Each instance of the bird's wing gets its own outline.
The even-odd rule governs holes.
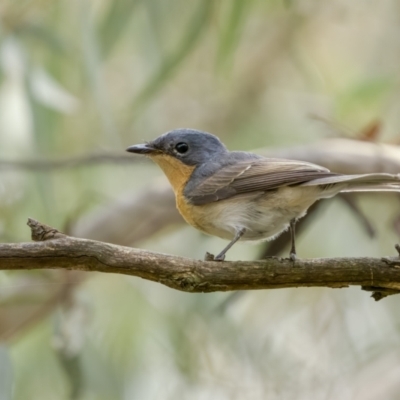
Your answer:
[[[304,183],[317,178],[331,177],[338,174],[333,174],[327,169],[314,164],[298,161],[279,159],[272,159],[267,158],[248,161],[239,161],[231,165],[225,166],[209,177],[205,178],[202,182],[185,194],[189,201],[195,205],[200,205],[214,202],[242,194],[260,191],[267,191],[276,189],[283,186],[296,185]]]

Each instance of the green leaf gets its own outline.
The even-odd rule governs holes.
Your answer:
[[[220,66],[227,61],[234,51],[239,40],[240,36],[240,32],[244,23],[246,19],[247,14],[246,12],[249,8],[250,0],[246,1],[239,0],[235,0],[230,3],[231,7],[229,14],[228,20],[225,26],[222,31],[219,45],[219,49],[217,63]]]
[[[114,0],[109,3],[109,8],[104,17],[98,29],[98,34],[100,38],[100,42],[102,47],[102,52],[103,58],[107,58],[115,46],[115,45],[129,23],[133,15],[133,12],[140,1],[136,0]]]
[[[82,0],[80,3],[81,7],[80,12],[80,24],[82,35],[82,41],[83,59],[88,79],[90,83],[93,97],[95,101],[101,123],[103,134],[105,139],[109,145],[120,146],[120,139],[113,117],[111,107],[109,101],[106,83],[101,74],[102,62],[99,45],[99,39],[96,31],[93,25],[92,9],[94,5],[88,0]]]
[[[182,33],[180,43],[175,51],[165,57],[160,67],[138,95],[133,101],[130,108],[137,112],[137,108],[149,100],[156,94],[171,75],[175,72],[177,68],[195,47],[197,42],[207,26],[214,4],[213,0],[202,0],[197,10],[194,11],[193,17],[188,24],[188,28]],[[131,114],[133,117],[134,113]]]
[[[54,51],[60,54],[67,53],[67,43],[56,32],[52,30],[47,27],[31,23],[33,24],[25,24],[19,27],[17,31],[20,38],[25,38],[31,40],[36,40],[47,47],[50,51]]]
[[[347,120],[347,123],[352,124],[364,124],[369,122],[372,118],[380,116],[382,108],[386,99],[393,87],[393,82],[389,79],[384,77],[382,78],[371,79],[360,82],[347,90],[341,95],[338,98],[336,106],[336,113],[340,119]]]

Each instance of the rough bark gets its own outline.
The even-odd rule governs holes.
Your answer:
[[[382,259],[362,257],[358,258],[302,259],[293,262],[288,259],[274,257],[259,261],[244,261],[226,262],[202,261],[146,251],[90,240],[71,237],[63,234],[54,229],[29,218],[28,224],[32,230],[32,239],[36,242],[0,244],[0,270],[59,269],[105,272],[131,275],[157,282],[178,290],[189,292],[204,292],[284,288],[295,287],[322,287],[341,288],[355,285],[374,292],[373,296],[376,300],[400,291],[400,257],[395,257]]]

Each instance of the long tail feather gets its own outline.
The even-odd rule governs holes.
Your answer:
[[[339,192],[349,192],[372,191],[391,191],[400,192],[400,174],[375,173],[373,174],[351,175],[340,175],[315,179],[300,185],[303,186],[319,186],[323,188],[322,197],[330,197]]]

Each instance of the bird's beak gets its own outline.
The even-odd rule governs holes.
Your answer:
[[[140,154],[149,154],[153,153],[157,151],[151,144],[152,143],[149,143],[145,144],[140,144],[131,146],[126,149],[126,151],[133,153]]]

